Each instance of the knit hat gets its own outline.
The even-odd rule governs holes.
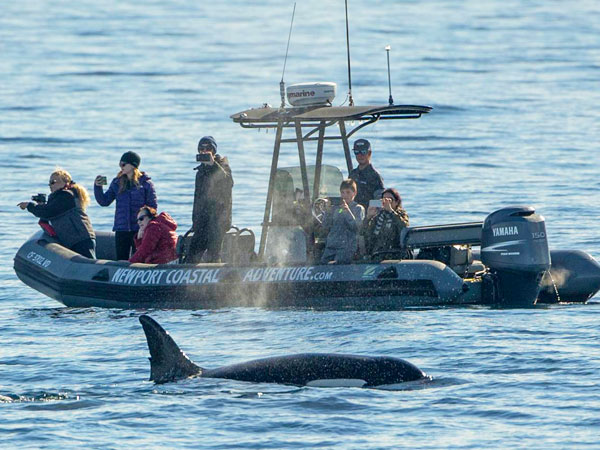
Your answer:
[[[130,151],[126,151],[121,157],[120,161],[133,165],[134,167],[138,168],[140,163],[141,163],[141,157],[136,152]]]
[[[205,136],[200,139],[200,140],[198,144],[198,151],[208,150],[208,149],[212,148],[212,152],[216,154],[217,148],[217,144],[215,139],[211,136]]]
[[[353,149],[353,151],[363,153],[367,153],[372,150],[371,149],[371,145],[369,141],[365,139],[359,139],[354,142]]]

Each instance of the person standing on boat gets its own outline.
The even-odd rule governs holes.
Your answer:
[[[216,154],[217,144],[213,136],[204,136],[199,140],[197,160],[203,162],[193,170],[196,170],[195,189],[192,222],[193,235],[185,262],[189,263],[208,262],[219,262],[222,243],[225,234],[231,226],[232,208],[232,197],[233,179],[227,158]]]
[[[128,260],[131,253],[135,252],[134,238],[138,232],[137,213],[142,206],[146,205],[157,209],[157,197],[153,183],[148,175],[138,169],[141,162],[141,157],[133,151],[128,151],[123,154],[119,162],[120,170],[112,181],[107,191],[103,191],[103,186],[106,182],[106,177],[98,175],[95,180],[94,191],[95,199],[100,206],[106,207],[116,200],[116,205],[113,230],[115,234],[117,260]]]
[[[136,253],[128,260],[133,263],[165,264],[177,259],[176,247],[177,241],[177,235],[175,231],[177,228],[177,222],[166,212],[157,213],[156,209],[149,206],[143,206],[139,211],[137,217],[137,221],[139,225],[139,230],[134,240],[136,248]]]
[[[354,201],[357,193],[357,189],[355,181],[351,179],[345,179],[340,186],[341,201],[339,205],[331,205],[330,209],[326,212],[323,222],[323,230],[328,231],[326,243],[326,247],[321,258],[321,264],[335,263],[346,264],[351,262],[358,248],[358,235],[365,216],[364,208]]]
[[[401,246],[400,240],[402,229],[409,226],[409,217],[406,211],[402,207],[402,200],[398,191],[392,187],[384,190],[381,198],[382,204],[382,208],[370,207],[367,212],[367,225],[365,231],[365,243],[367,254],[372,255],[378,252],[382,252],[394,250],[399,250]],[[410,252],[404,251],[400,256],[401,259],[410,258]],[[381,255],[385,258],[387,255]]]
[[[358,166],[349,173],[349,178],[354,180],[357,185],[357,193],[355,201],[367,210],[369,201],[376,198],[378,191],[382,191],[384,187],[383,179],[377,170],[375,170],[371,164],[372,149],[369,141],[365,139],[359,139],[354,142],[353,149],[358,165]]]
[[[90,202],[89,194],[85,188],[74,182],[70,174],[65,170],[58,168],[51,174],[49,181],[50,194],[47,202],[22,202],[17,205],[22,209],[26,209],[41,220],[40,225],[49,234],[56,237],[60,244],[88,258],[95,259],[95,234],[90,220],[85,211]]]

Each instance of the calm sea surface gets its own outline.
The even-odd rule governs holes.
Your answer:
[[[325,389],[239,383],[225,380],[190,380],[158,386],[149,382],[148,351],[136,311],[67,308],[23,285],[14,274],[11,261],[20,244],[38,228],[32,216],[14,205],[46,190],[49,173],[59,164],[91,190],[96,174],[115,176],[120,155],[130,149],[142,154],[142,167],[155,180],[160,209],[170,211],[184,231],[190,226],[196,145],[201,135],[212,134],[234,170],[234,223],[257,230],[261,221],[274,134],[241,129],[227,118],[230,114],[266,103],[276,105],[293,2],[69,1],[4,1],[0,18],[0,378],[0,448],[130,448],[291,449],[324,448],[373,449],[412,448],[600,448],[600,297],[584,305],[565,305],[527,310],[493,310],[486,308],[414,310],[391,312],[330,312],[248,309],[150,312],[200,366],[215,367],[259,357],[307,351],[389,355],[409,359],[434,378],[430,383],[396,392],[341,388]],[[546,217],[551,248],[582,249],[600,259],[599,209],[600,4],[596,1],[350,1],[353,92],[356,104],[387,104],[386,45],[390,44],[394,102],[434,106],[433,113],[416,121],[383,121],[358,133],[374,144],[374,162],[388,185],[399,188],[413,225],[482,220],[489,211],[511,204],[531,204]],[[345,100],[347,89],[343,1],[298,1],[285,82],[337,81],[337,105]],[[96,228],[111,229],[113,210],[92,205],[88,211]],[[339,146],[327,145],[325,162],[344,167]],[[297,165],[297,157],[288,146],[282,154],[283,164]]]

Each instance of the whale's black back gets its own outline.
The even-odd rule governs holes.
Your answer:
[[[300,385],[305,385],[315,380],[342,379],[360,379],[366,382],[365,387],[387,385],[422,379],[426,376],[422,371],[412,364],[402,359],[390,357],[375,357],[355,355],[309,353],[311,354],[299,354],[255,360],[210,370],[204,370],[202,377],[224,378],[252,382],[261,382]]]
[[[315,381],[334,380],[363,380],[363,382],[347,384],[369,387],[391,385],[424,378],[425,374],[414,365],[402,359],[390,357],[375,357],[354,355],[309,353],[259,359],[214,369],[205,369],[193,363],[180,349],[171,337],[158,323],[148,316],[142,315],[139,319],[143,326],[151,356],[151,374],[150,379],[159,384],[193,376],[230,379],[249,382],[286,384],[303,386]]]

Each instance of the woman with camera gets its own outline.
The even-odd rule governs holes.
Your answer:
[[[90,202],[90,197],[85,188],[75,183],[69,173],[63,169],[57,168],[51,175],[49,181],[50,194],[47,202],[40,195],[32,197],[33,202],[22,202],[17,205],[23,210],[25,209],[41,219],[40,223],[47,233],[54,233],[60,244],[88,258],[95,258],[95,234],[88,216],[84,211]],[[48,221],[52,227],[47,227]]]
[[[393,188],[388,188],[383,191],[381,201],[381,207],[370,206],[367,211],[367,224],[365,232],[365,239],[366,251],[370,256],[379,252],[394,252],[400,250],[400,237],[402,229],[409,226],[409,218],[407,213],[402,207],[402,200],[398,191]],[[403,251],[399,258],[406,258],[410,257],[409,251]],[[380,255],[385,258],[385,254]]]
[[[135,252],[134,238],[138,231],[137,214],[141,207],[146,205],[157,209],[157,199],[153,183],[148,175],[138,169],[142,158],[132,150],[122,154],[119,165],[120,170],[112,181],[107,191],[105,193],[102,186],[107,184],[107,178],[99,174],[95,180],[94,191],[95,199],[100,206],[108,206],[116,199],[116,205],[113,230],[115,235],[117,260],[128,260],[131,253]]]

